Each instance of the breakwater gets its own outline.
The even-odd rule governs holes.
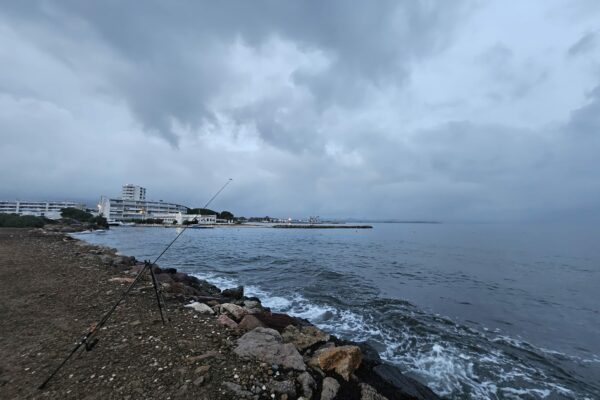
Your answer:
[[[273,228],[284,229],[371,229],[374,227],[370,225],[358,225],[336,224],[278,224],[273,226]]]

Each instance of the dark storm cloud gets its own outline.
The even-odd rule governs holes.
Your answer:
[[[328,215],[454,220],[519,220],[534,215],[551,217],[560,210],[596,210],[600,195],[597,155],[600,150],[600,79],[598,72],[597,1],[577,0],[577,6],[543,0],[520,5],[499,1],[360,1],[116,2],[48,1],[6,2],[0,6],[0,163],[0,179],[0,198],[74,198],[95,201],[99,194],[116,195],[124,182],[148,186],[149,197],[200,206],[230,176],[235,182],[220,199],[222,205],[243,214],[267,213],[282,216]]]
[[[228,46],[238,40],[251,47],[258,47],[275,35],[303,47],[318,49],[331,59],[329,67],[317,74],[294,74],[294,83],[312,92],[313,103],[304,105],[299,115],[290,117],[283,121],[272,119],[275,102],[267,99],[269,110],[255,103],[230,115],[248,123],[244,116],[258,111],[257,127],[264,140],[278,146],[294,148],[297,142],[304,142],[297,136],[306,131],[302,118],[307,114],[321,113],[323,109],[332,106],[348,107],[362,104],[362,92],[370,85],[384,86],[405,79],[407,66],[413,59],[425,56],[443,47],[451,37],[450,33],[463,12],[463,2],[397,1],[378,2],[376,6],[368,2],[346,2],[341,0],[324,2],[313,1],[301,2],[264,1],[256,2],[144,2],[143,6],[136,2],[45,2],[13,2],[9,7],[13,18],[20,18],[31,24],[43,23],[50,32],[77,40],[82,30],[90,32],[116,53],[123,67],[101,72],[108,77],[109,90],[124,98],[143,127],[150,133],[158,134],[176,146],[179,139],[172,126],[173,121],[197,129],[204,120],[214,118],[215,109],[209,104],[232,75],[225,61]]]

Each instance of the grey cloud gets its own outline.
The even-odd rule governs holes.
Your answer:
[[[580,63],[569,63],[568,68],[552,70],[525,47],[510,42],[510,35],[497,37],[495,21],[483,21],[481,41],[472,40],[468,15],[470,3],[419,1],[391,2],[204,2],[200,3],[39,1],[2,4],[0,31],[0,59],[7,67],[0,79],[0,171],[20,171],[0,175],[0,197],[80,197],[83,192],[92,203],[98,194],[118,194],[119,185],[127,181],[148,186],[150,197],[199,206],[230,176],[235,180],[216,206],[245,214],[364,216],[453,220],[489,220],[522,219],[534,215],[553,217],[555,213],[581,209],[580,215],[597,209],[599,199],[597,156],[600,146],[600,89],[591,90],[581,104],[582,91],[597,86],[597,77],[578,76],[577,83],[570,75]],[[545,109],[558,102],[555,91],[542,91],[551,86],[574,89],[565,95],[563,113],[557,117]],[[419,67],[426,72],[420,87],[411,77]],[[530,122],[528,111],[545,115],[540,121]],[[481,100],[487,90],[494,101]],[[567,48],[557,51],[562,61]]]
[[[589,32],[585,34],[570,47],[567,52],[569,56],[577,56],[589,53],[597,46],[598,37],[598,31],[594,32]]]
[[[600,85],[594,88],[589,94],[587,104],[571,112],[571,115],[567,125],[567,130],[575,135],[580,135],[595,136],[596,138],[600,138]]]
[[[494,101],[509,101],[521,99],[527,95],[539,85],[543,83],[547,80],[549,74],[546,68],[541,67],[538,63],[531,59],[519,60],[511,49],[502,43],[496,43],[481,54],[477,60],[489,74],[493,80],[492,87],[496,88],[488,94],[488,98]]]
[[[438,4],[427,1],[386,1],[377,3],[333,1],[286,2],[274,1],[227,3],[205,2],[180,3],[146,2],[142,7],[136,2],[50,2],[11,3],[7,8],[12,14],[11,22],[18,18],[33,24],[44,24],[47,30],[39,35],[57,34],[74,41],[89,31],[88,38],[96,38],[111,49],[124,67],[98,71],[108,78],[108,90],[125,100],[146,131],[160,135],[175,146],[179,139],[171,127],[174,120],[195,130],[215,112],[209,105],[218,94],[222,83],[231,79],[230,71],[223,67],[227,46],[239,38],[249,45],[257,47],[273,36],[280,36],[304,47],[320,49],[330,56],[334,64],[317,76],[296,75],[295,82],[314,93],[313,114],[318,114],[323,108],[333,106],[349,107],[361,104],[363,91],[370,85],[383,86],[403,81],[407,75],[406,67],[413,59],[427,56],[441,49],[450,39],[452,29],[466,9],[464,1]],[[269,119],[266,113],[256,122],[264,140],[278,146],[291,147],[300,140],[295,137],[303,128],[294,117],[282,122]]]

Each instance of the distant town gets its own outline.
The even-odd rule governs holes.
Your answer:
[[[88,209],[85,204],[71,201],[0,201],[0,214],[11,214],[21,216],[41,217],[53,220],[64,218],[64,209],[73,209],[87,212],[93,216],[105,218],[108,225],[116,226],[143,225],[164,225],[168,226],[199,225],[225,225],[254,223],[263,224],[312,225],[325,223],[338,224],[333,221],[322,221],[317,217],[310,217],[306,219],[276,218],[267,216],[261,217],[237,217],[230,211],[215,211],[210,209],[189,207],[179,204],[167,202],[161,200],[155,201],[146,199],[147,188],[129,183],[121,187],[121,197],[111,197],[102,195],[96,209]]]

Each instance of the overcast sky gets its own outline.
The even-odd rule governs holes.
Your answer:
[[[148,197],[200,207],[230,176],[234,180],[212,207],[231,210],[237,215],[361,217],[455,221],[540,220],[562,216],[586,218],[600,213],[600,0],[457,1],[115,1],[62,1],[1,1],[0,10],[0,199],[75,199],[94,205],[101,194],[119,196],[122,183],[146,186]]]

